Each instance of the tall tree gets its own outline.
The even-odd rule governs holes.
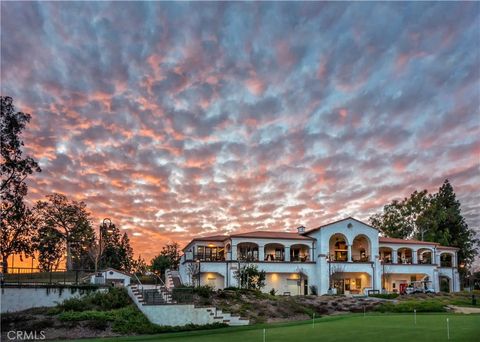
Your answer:
[[[22,149],[24,144],[20,137],[22,132],[31,118],[30,114],[15,111],[12,98],[1,96],[1,109],[0,128],[1,150],[1,183],[0,188],[1,196],[2,228],[0,231],[0,242],[2,262],[2,272],[8,273],[8,257],[13,254],[18,253],[31,253],[31,239],[34,229],[32,222],[32,212],[24,202],[24,198],[27,194],[28,188],[25,182],[26,178],[34,172],[40,172],[41,170],[37,163],[33,158],[23,155]]]
[[[103,222],[100,231],[102,235],[102,250],[99,262],[101,268],[111,267],[120,270],[129,272],[131,270],[133,258],[133,252],[128,236],[126,232],[122,235],[119,229],[115,224],[111,224],[107,227],[103,227]]]
[[[469,227],[461,213],[461,207],[460,202],[456,199],[456,195],[448,178],[439,189],[439,191],[433,196],[432,203],[428,210],[424,215],[423,220],[431,226],[431,232],[429,232],[429,238],[433,241],[440,243],[443,245],[458,247],[458,264],[468,266],[464,268],[460,268],[461,275],[464,276],[466,270],[472,263],[477,254],[480,241],[475,236],[475,232]]]
[[[133,249],[130,244],[130,240],[127,233],[125,231],[120,242],[120,249],[119,251],[121,263],[120,264],[120,270],[123,270],[129,272],[131,271],[133,262]]]
[[[48,226],[44,226],[38,230],[37,235],[33,238],[35,248],[38,252],[38,261],[40,270],[44,271],[51,272],[57,269],[61,260],[61,259],[65,252],[65,246],[63,242],[63,235],[57,230]]]
[[[391,237],[420,239],[439,243],[446,246],[459,247],[458,258],[458,264],[467,266],[460,269],[462,277],[478,252],[479,240],[475,238],[475,232],[469,228],[461,212],[461,206],[450,183],[447,178],[436,194],[429,195],[426,190],[419,192],[415,191],[410,197],[400,201],[394,201],[390,204],[385,206],[382,213],[374,215],[369,219],[372,225],[378,228],[386,235]]]
[[[74,257],[80,263],[85,262],[88,256],[86,250],[94,242],[95,238],[94,232],[90,220],[90,213],[87,211],[85,202],[69,201],[65,195],[55,193],[47,196],[47,201],[38,201],[35,207],[41,218],[42,222],[42,226],[57,230],[62,236],[67,255],[67,270],[73,270]]]
[[[138,275],[145,275],[148,271],[148,267],[144,259],[143,259],[140,254],[137,259],[134,260],[133,259],[131,272]]]
[[[151,261],[150,268],[152,272],[159,274],[162,276],[165,274],[166,269],[167,269],[171,268],[172,264],[170,258],[164,255],[156,255]]]
[[[178,243],[176,242],[172,242],[174,243],[167,244],[166,246],[162,247],[162,252],[161,250],[160,255],[167,257],[170,261],[171,266],[173,269],[177,269],[179,264],[180,258],[180,247]]]
[[[428,208],[431,198],[426,189],[420,192],[414,191],[409,198],[404,198],[402,201],[394,200],[383,208],[383,212],[370,217],[370,221],[372,225],[380,230],[384,235],[396,238],[411,238],[418,235],[423,236],[428,227],[425,224],[422,217],[422,213]]]

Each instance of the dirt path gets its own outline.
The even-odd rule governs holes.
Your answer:
[[[455,313],[468,314],[480,314],[480,308],[467,307],[463,307],[450,305],[448,307],[454,311]]]

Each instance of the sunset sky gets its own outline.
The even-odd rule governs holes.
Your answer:
[[[56,191],[86,202],[97,224],[105,216],[129,232],[135,252],[148,260],[167,242],[176,241],[183,245],[194,236],[266,229],[284,231],[303,225],[310,228],[350,215],[365,221],[391,200],[409,195],[414,189],[434,191],[449,177],[459,199],[468,224],[478,231],[480,226],[480,141],[480,3],[170,3],[114,2],[67,3],[1,2],[1,94],[14,97],[16,109],[33,114],[24,136],[27,153],[38,159],[43,171],[28,178],[30,203]]]

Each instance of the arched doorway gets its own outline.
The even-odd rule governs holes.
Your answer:
[[[343,234],[337,233],[332,235],[329,241],[329,257],[330,261],[341,261],[345,262],[348,261],[348,243],[346,238]]]
[[[370,261],[371,250],[370,246],[370,242],[368,238],[364,235],[359,235],[354,238],[352,246],[352,261],[355,262],[366,262]]]
[[[412,264],[412,259],[413,253],[412,249],[408,248],[400,248],[399,250],[398,248],[397,255],[398,263],[405,264]]]
[[[443,275],[439,277],[440,291],[443,292],[451,292],[451,279],[448,277]]]
[[[433,258],[433,254],[431,249],[426,248],[422,248],[417,251],[417,259],[419,264],[432,264]]]
[[[238,260],[247,261],[258,261],[259,255],[259,249],[257,244],[255,243],[246,242],[244,243],[239,243],[237,246],[237,256]]]
[[[453,267],[453,257],[451,253],[442,253],[440,256],[440,266],[443,267]]]
[[[285,260],[285,250],[284,245],[277,243],[270,243],[265,245],[264,250],[264,255],[265,261],[275,261],[280,262]]]
[[[393,252],[392,248],[388,247],[380,247],[379,250],[380,256],[380,260],[385,264],[391,264],[393,261]]]
[[[309,248],[307,245],[301,244],[290,245],[290,261],[295,262],[302,262],[309,261],[310,256],[309,255]]]

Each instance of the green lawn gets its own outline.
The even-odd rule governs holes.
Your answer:
[[[209,342],[246,342],[263,341],[263,328],[266,328],[266,341],[278,342],[287,341],[301,342],[316,341],[354,341],[358,342],[365,341],[399,341],[403,342],[410,341],[447,341],[446,317],[450,322],[450,341],[479,341],[480,331],[480,315],[430,314],[417,314],[417,322],[415,326],[413,314],[367,314],[367,316],[357,315],[331,316],[317,319],[313,328],[312,322],[297,322],[284,324],[261,325],[242,327],[236,327],[205,331],[197,331],[147,336],[138,336],[122,338],[116,338],[115,341],[155,341],[198,342],[202,341]],[[94,340],[81,340],[85,342]]]

